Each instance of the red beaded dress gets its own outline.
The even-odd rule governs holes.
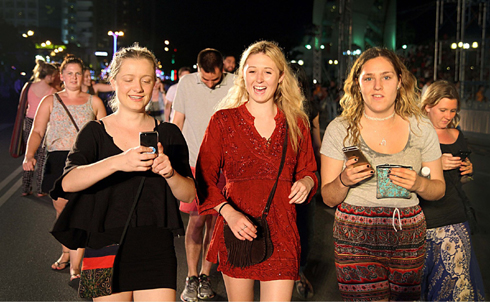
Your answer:
[[[196,175],[200,199],[199,212],[208,215],[216,210],[212,209],[226,200],[236,209],[255,217],[261,216],[271,189],[276,179],[281,158],[286,127],[286,119],[284,113],[278,109],[275,117],[276,127],[269,140],[261,137],[254,126],[254,118],[244,104],[237,108],[221,110],[213,115],[206,131],[201,147],[196,167]],[[274,248],[272,256],[264,262],[245,268],[233,268],[227,261],[227,253],[224,241],[223,228],[224,220],[222,216],[218,217],[207,257],[213,263],[219,262],[218,270],[231,277],[266,281],[284,279],[299,280],[298,274],[300,255],[300,238],[297,230],[295,205],[290,205],[288,196],[295,181],[309,176],[316,182],[306,202],[310,200],[317,188],[316,164],[309,131],[302,121],[298,121],[302,136],[299,140],[298,152],[294,151],[289,140],[283,171],[279,179],[275,195],[267,219]],[[225,174],[226,184],[222,193],[217,187],[220,169]]]

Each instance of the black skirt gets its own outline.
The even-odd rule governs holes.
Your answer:
[[[65,165],[66,159],[68,155],[69,151],[53,151],[47,153],[47,158],[45,163],[44,174],[42,184],[42,192],[50,192],[54,188],[54,184],[56,180],[62,176]]]
[[[177,260],[174,245],[174,238],[173,234],[169,229],[161,228],[154,226],[144,226],[140,227],[129,227],[122,245],[119,250],[115,260],[114,266],[113,293],[120,292],[164,288],[176,289],[177,265]],[[114,239],[121,235],[121,230],[106,231],[103,236],[98,236],[92,233],[89,240],[89,246],[98,245],[109,237]]]

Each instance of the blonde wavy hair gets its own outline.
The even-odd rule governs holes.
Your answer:
[[[365,63],[370,60],[379,57],[383,57],[391,62],[397,75],[397,77],[400,82],[400,89],[398,90],[395,102],[395,112],[405,120],[414,115],[418,121],[422,114],[418,104],[418,99],[416,83],[416,78],[406,67],[398,56],[392,51],[385,48],[374,47],[363,52],[359,58],[355,61],[345,82],[344,87],[345,95],[340,99],[340,104],[343,110],[342,115],[348,123],[347,135],[344,139],[344,145],[350,135],[353,144],[360,145],[360,121],[364,111],[364,101],[360,90],[359,81],[360,74]]]
[[[280,72],[280,76],[284,75],[283,81],[279,83],[274,95],[274,101],[278,108],[284,112],[288,128],[289,136],[293,149],[296,152],[299,146],[299,139],[303,137],[298,124],[298,120],[302,121],[309,128],[308,118],[303,109],[303,103],[304,97],[298,85],[297,80],[291,71],[284,55],[277,43],[268,41],[259,41],[249,46],[243,53],[240,60],[240,67],[236,73],[237,75],[234,82],[234,86],[229,90],[227,96],[217,105],[217,110],[238,107],[245,103],[249,100],[249,95],[245,85],[244,68],[249,57],[255,54],[262,53],[268,56],[276,65]]]
[[[447,126],[447,128],[456,128],[459,124],[460,118],[459,114],[460,110],[460,99],[459,94],[456,87],[451,83],[447,81],[443,80],[439,80],[430,85],[422,97],[421,103],[421,107],[422,113],[428,116],[426,109],[426,107],[431,108],[437,105],[443,98],[447,98],[452,100],[457,99],[457,110],[455,116]]]

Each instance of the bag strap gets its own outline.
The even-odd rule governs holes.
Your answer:
[[[146,178],[147,177],[143,177],[141,181],[135,196],[134,201],[127,220],[123,230],[119,244],[122,244],[122,242],[124,238],[130,223],[132,215],[133,214],[135,209],[141,192],[143,187],[144,182]]]
[[[287,151],[288,133],[288,128],[286,123],[286,131],[284,140],[283,144],[282,155],[278,173],[276,180],[271,191],[266,205],[264,210],[262,214],[262,220],[264,221],[267,216],[276,190],[279,177],[281,174],[285,161],[285,159]]]
[[[78,133],[79,131],[79,129],[73,117],[68,109],[60,97],[57,93],[54,93],[54,94],[60,103],[63,107],[67,114],[71,120],[77,131]]]

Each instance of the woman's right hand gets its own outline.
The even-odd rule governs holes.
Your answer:
[[[347,160],[345,169],[340,173],[339,177],[341,178],[342,182],[345,186],[349,187],[358,183],[364,180],[373,176],[375,172],[369,164],[365,164],[354,167],[354,165],[358,159],[354,157],[348,160]]]
[[[37,161],[36,160],[33,156],[25,156],[24,160],[23,161],[23,170],[26,171],[34,171],[35,167]]]
[[[460,157],[455,157],[451,154],[449,153],[446,153],[442,154],[441,158],[443,170],[452,170],[460,167],[461,165],[461,161]]]
[[[125,172],[144,171],[151,169],[154,160],[158,155],[152,152],[152,148],[143,146],[139,146],[130,149],[126,151],[119,155],[120,159],[118,165],[118,170]]]
[[[223,216],[232,231],[237,238],[241,240],[246,240],[253,241],[253,239],[257,237],[257,230],[255,225],[242,213],[234,209],[230,206],[227,207],[226,217]],[[225,215],[224,211],[221,212]]]

